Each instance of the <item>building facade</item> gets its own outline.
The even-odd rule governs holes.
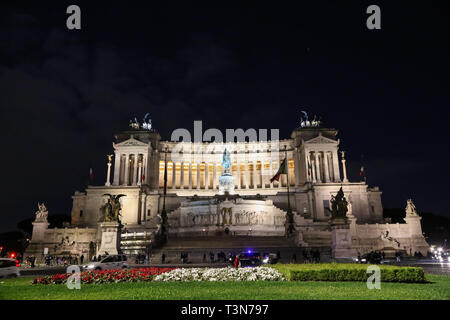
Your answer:
[[[294,216],[296,245],[306,247],[333,247],[332,230],[330,226],[330,199],[342,188],[349,203],[348,211],[351,246],[360,253],[391,247],[398,250],[426,253],[428,247],[422,235],[420,217],[415,214],[405,218],[406,224],[390,224],[384,222],[380,188],[370,187],[363,181],[351,182],[347,177],[344,151],[340,151],[337,129],[322,127],[319,122],[314,124],[302,122],[302,126],[293,131],[290,139],[217,143],[199,143],[163,141],[157,131],[132,123],[133,128],[115,135],[114,152],[106,165],[106,180],[103,186],[90,186],[82,192],[76,191],[73,197],[70,227],[63,229],[50,229],[45,225],[37,227],[29,251],[38,251],[45,247],[56,252],[64,250],[77,254],[89,255],[100,247],[101,233],[99,226],[100,209],[106,201],[105,194],[125,194],[121,199],[122,213],[121,249],[126,253],[133,254],[144,252],[151,244],[159,223],[163,202],[168,213],[170,237],[190,237],[198,235],[215,236],[222,234],[225,229],[232,236],[284,236],[286,211],[291,208]],[[225,149],[230,152],[231,164],[229,172],[233,176],[235,196],[218,197],[219,179],[224,172],[222,157]],[[282,174],[279,180],[271,180],[286,157],[288,174]],[[55,248],[62,239],[68,239],[68,243],[77,243],[73,247]],[[167,169],[166,192],[164,197],[165,171]]]

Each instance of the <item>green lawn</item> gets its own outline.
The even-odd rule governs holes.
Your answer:
[[[228,282],[170,282],[166,283],[154,282],[125,283],[94,285],[81,285],[81,290],[70,290],[64,285],[31,285],[32,276],[15,279],[0,280],[0,299],[124,299],[151,299],[155,300],[164,299],[235,299],[239,300],[252,299],[344,299],[348,300],[367,299],[450,299],[450,276],[431,275],[427,274],[425,278],[433,283],[419,284],[395,283],[381,283],[381,290],[368,290],[365,282]]]

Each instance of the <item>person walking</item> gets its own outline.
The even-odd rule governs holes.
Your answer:
[[[238,254],[237,256],[236,254],[234,261],[234,268],[238,268],[240,263],[239,258]]]
[[[161,261],[163,265],[165,262],[165,260],[166,256],[164,252],[163,252],[161,257]]]
[[[80,257],[80,264],[83,264],[84,260],[84,256],[83,253]]]

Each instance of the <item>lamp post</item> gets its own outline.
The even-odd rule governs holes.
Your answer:
[[[290,204],[290,188],[289,171],[289,167],[287,155],[287,145],[285,145],[285,156],[286,166],[287,186],[287,192],[288,206],[286,216],[286,221],[287,225],[286,232],[286,236],[289,236],[295,230],[293,216]]]
[[[163,202],[163,207],[161,213],[161,223],[160,236],[163,243],[167,240],[167,234],[168,230],[167,229],[168,225],[167,220],[167,214],[165,206],[166,199],[167,183],[167,156],[168,148],[166,145],[165,150],[165,156],[164,160],[165,164],[164,169],[164,181]]]

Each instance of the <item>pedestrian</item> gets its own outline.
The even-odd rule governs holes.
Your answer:
[[[165,262],[165,260],[166,256],[164,252],[163,252],[161,257],[161,261],[163,265]]]
[[[203,256],[203,262],[204,264],[207,260],[206,253],[204,253]]]
[[[80,257],[80,264],[83,264],[84,260],[84,256],[83,253]]]
[[[306,250],[303,250],[302,252],[303,256],[303,260],[305,263],[308,262],[308,254]]]
[[[240,256],[236,255],[234,261],[234,268],[238,268],[240,264],[239,257]]]

